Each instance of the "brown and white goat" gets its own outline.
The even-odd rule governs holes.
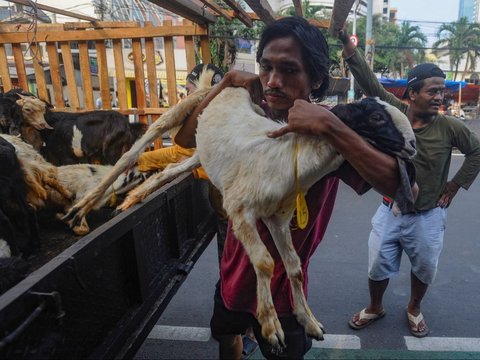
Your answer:
[[[14,96],[20,98],[13,103],[5,99],[3,109],[9,104],[17,110],[11,121],[13,121],[21,134],[23,140],[33,146],[48,161],[57,166],[84,163],[90,163],[106,165],[113,165],[133,144],[146,131],[146,125],[139,123],[130,123],[128,117],[117,111],[111,110],[99,110],[80,112],[52,111],[45,102],[33,96],[27,96],[21,93],[16,93],[8,97],[9,100]]]
[[[2,137],[0,137],[0,261],[4,258],[17,255],[21,252],[25,255],[33,254],[40,246],[40,239],[38,231],[36,218],[34,209],[27,202],[27,189],[19,160],[16,154],[15,147]]]
[[[303,325],[308,335],[318,339],[323,339],[323,327],[314,317],[306,301],[303,291],[300,261],[292,244],[289,225],[295,210],[296,183],[294,175],[294,159],[295,149],[298,143],[298,180],[304,192],[325,175],[337,169],[344,160],[330,144],[321,138],[290,133],[277,139],[268,138],[266,134],[283,126],[261,115],[258,107],[251,102],[249,93],[244,88],[227,88],[214,98],[199,117],[197,132],[197,151],[192,157],[180,163],[171,165],[162,172],[154,175],[141,185],[130,192],[120,209],[128,208],[169,180],[201,165],[205,168],[211,181],[222,192],[225,210],[232,222],[233,231],[245,248],[257,275],[257,317],[262,327],[262,335],[275,347],[283,345],[284,337],[274,306],[270,289],[270,283],[274,265],[273,260],[257,233],[256,222],[260,218],[268,227],[283,261],[291,284],[294,301],[294,313],[299,323]],[[377,99],[369,99],[364,109],[373,101],[373,114],[358,112],[361,117],[351,125],[365,126],[370,122],[374,132],[380,132],[389,125],[390,129],[381,134],[380,140],[371,140],[378,145],[392,146],[389,152],[404,158],[410,158],[415,152],[415,141],[413,132],[406,116],[397,109]],[[102,184],[70,210],[72,224],[86,215],[90,208],[118,174],[135,161],[141,150],[135,145],[114,167],[115,171],[103,180]],[[150,141],[154,136],[160,136],[162,131],[175,122],[170,119],[175,111],[181,121],[185,116],[185,108],[176,108],[182,105],[193,106],[193,102],[187,103],[190,97],[169,111],[167,118],[161,117],[148,132]],[[145,143],[140,140],[139,145],[143,147]]]
[[[18,137],[4,134],[0,134],[1,138],[2,137],[15,147],[16,153],[22,169],[27,187],[27,202],[36,209],[40,209],[46,206],[50,190],[55,191],[62,197],[66,199],[73,199],[74,194],[71,192],[60,183],[57,168],[53,165],[47,162],[31,145],[24,142]]]

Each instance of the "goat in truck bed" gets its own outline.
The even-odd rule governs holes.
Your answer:
[[[18,159],[22,175],[20,179],[26,183],[26,202],[36,210],[47,208],[53,208],[67,211],[77,200],[82,198],[90,191],[110,172],[112,167],[108,165],[82,164],[66,165],[57,167],[45,160],[32,146],[13,136],[0,134],[0,139],[10,145],[14,150]],[[133,167],[118,177],[95,208],[106,205],[113,197],[125,193],[146,179],[146,174]],[[72,229],[76,235],[83,235],[89,232],[89,227],[85,218]]]
[[[44,144],[40,151],[47,160],[56,166],[81,163],[94,163],[106,165],[113,165],[133,144],[145,131],[146,125],[139,123],[129,123],[128,117],[114,110],[98,110],[82,113],[48,111],[44,114],[46,122],[53,128],[40,131],[39,133]]]
[[[115,110],[99,110],[84,112],[71,112],[55,111],[46,103],[31,94],[15,88],[0,98],[0,132],[12,135],[21,134],[23,140],[30,144],[43,155],[46,160],[57,166],[82,163],[92,163],[108,165],[113,165],[133,144],[145,132],[147,125],[140,123],[129,123],[128,117]]]
[[[299,185],[304,193],[321,178],[340,167],[345,160],[328,142],[320,138],[291,133],[276,139],[269,138],[266,134],[284,126],[259,114],[261,110],[251,102],[249,93],[244,88],[226,88],[210,102],[199,118],[197,130],[197,151],[192,157],[181,163],[171,165],[162,172],[154,175],[141,185],[130,192],[120,209],[127,209],[163,184],[182,173],[187,172],[201,165],[205,168],[211,181],[222,192],[225,209],[232,223],[232,228],[236,236],[242,243],[254,267],[257,278],[257,314],[262,314],[258,319],[262,327],[262,334],[276,347],[283,341],[283,330],[274,324],[279,324],[270,292],[270,283],[274,265],[273,259],[257,233],[256,220],[263,220],[274,239],[290,280],[294,299],[295,314],[299,323],[304,326],[307,334],[318,339],[323,338],[323,329],[310,310],[304,296],[300,262],[292,244],[289,225],[295,210],[295,200]],[[408,159],[415,154],[415,141],[413,132],[406,116],[397,109],[377,99],[367,99],[359,103],[339,106],[331,111],[336,113],[370,142],[384,151]],[[106,177],[98,187],[71,209],[67,215],[72,225],[88,213],[88,209],[105,190],[118,173],[135,161],[139,153],[132,148],[114,167],[115,172]],[[157,120],[156,130],[165,129],[176,111],[174,106],[168,117]],[[178,108],[178,119],[185,119],[185,109]],[[296,161],[298,173],[293,175]]]
[[[20,251],[25,254],[30,254],[38,250],[40,243],[35,212],[33,208],[27,202],[27,187],[23,177],[21,166],[16,154],[15,147],[2,137],[0,137],[0,258],[7,257],[11,255],[18,255]]]
[[[50,125],[45,120],[43,115],[50,105],[43,101],[37,98],[32,94],[19,88],[14,88],[3,94],[0,94],[0,133],[12,135],[20,135],[22,131],[22,125],[27,124],[35,130],[51,129]],[[37,145],[39,147],[42,145],[40,141]]]

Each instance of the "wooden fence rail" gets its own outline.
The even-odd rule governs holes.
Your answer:
[[[98,90],[103,109],[111,109],[111,97],[116,95],[119,111],[126,114],[137,114],[139,121],[148,123],[149,117],[161,114],[165,111],[165,104],[160,101],[160,80],[166,81],[169,107],[177,103],[177,63],[187,64],[181,73],[184,75],[195,66],[195,42],[200,43],[200,57],[203,63],[211,62],[207,27],[185,21],[179,25],[173,25],[171,21],[164,21],[161,26],[154,26],[148,22],[142,25],[136,22],[97,22],[93,24],[87,22],[43,25],[39,25],[35,28],[4,24],[0,25],[0,77],[4,93],[16,86],[35,92],[41,98],[49,101],[59,109],[69,108],[75,111],[91,110],[95,108],[95,94]],[[182,52],[175,43],[184,45]],[[162,37],[163,43],[156,40]]]

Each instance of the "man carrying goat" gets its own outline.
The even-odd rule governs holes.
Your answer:
[[[323,326],[315,318],[306,301],[308,261],[322,239],[331,215],[340,178],[360,195],[372,187],[383,194],[395,198],[401,211],[410,211],[413,205],[412,187],[414,170],[410,160],[415,153],[415,138],[407,117],[397,109],[377,99],[368,99],[359,103],[337,106],[330,111],[312,103],[309,99],[322,99],[328,88],[328,46],[321,32],[301,17],[287,17],[270,24],[263,32],[257,54],[260,70],[259,76],[241,72],[229,72],[219,84],[211,89],[200,88],[161,116],[119,161],[94,189],[69,210],[65,218],[72,227],[84,218],[118,176],[134,163],[147,144],[173,126],[183,125],[174,141],[185,148],[196,147],[195,155],[178,164],[173,164],[132,190],[119,208],[126,209],[139,201],[174,176],[203,165],[212,183],[222,192],[224,207],[231,222],[221,262],[220,278],[211,325],[213,336],[220,341],[220,358],[236,359],[241,357],[242,344],[240,335],[252,326],[262,352],[266,358],[302,358],[311,345],[309,338],[323,339]],[[290,223],[297,208],[292,230]]]
[[[183,147],[195,147],[196,118],[223,89],[234,86],[245,87],[270,118],[289,123],[285,126],[279,125],[270,134],[270,142],[260,139],[265,144],[279,142],[294,135],[289,132],[305,135],[290,152],[291,156],[278,159],[265,147],[252,147],[240,155],[251,159],[250,168],[241,166],[232,169],[223,184],[224,204],[232,223],[228,232],[221,264],[221,273],[215,296],[214,313],[211,322],[212,336],[220,342],[220,359],[240,359],[242,350],[241,335],[252,325],[263,355],[268,359],[301,359],[311,346],[309,336],[323,339],[323,327],[313,316],[306,305],[298,302],[299,283],[303,282],[299,289],[307,290],[309,260],[322,239],[331,216],[340,179],[353,188],[357,193],[362,194],[372,187],[382,194],[398,199],[407,198],[410,206],[413,202],[411,191],[413,168],[408,158],[415,153],[413,135],[403,141],[401,148],[396,154],[407,154],[393,156],[377,150],[330,111],[310,101],[322,99],[328,88],[328,46],[321,32],[301,17],[287,17],[270,24],[262,34],[257,53],[260,70],[259,76],[241,72],[229,72],[218,86],[214,88],[191,115],[174,140]],[[266,205],[261,221],[250,217],[239,208],[237,213],[228,206],[252,195],[248,192],[270,192],[273,198],[276,192],[286,192],[284,174],[290,172],[291,178],[297,181],[296,171],[305,172],[305,167],[315,167],[315,151],[322,152],[321,146],[312,146],[311,164],[303,148],[309,146],[309,139],[323,139],[329,149],[333,148],[332,159],[338,152],[347,162],[326,166],[336,170],[315,181],[306,195],[309,217],[301,224],[302,200],[297,207],[297,227],[291,231],[291,242],[300,259],[299,272],[288,271],[297,266],[279,254],[281,246],[273,239],[283,236],[286,229],[271,219],[279,219],[281,215],[270,216],[269,201],[262,202]],[[247,254],[244,237],[243,245],[234,235],[249,233],[252,227],[257,229],[261,244],[254,237],[246,239],[257,246],[258,254],[251,250]],[[261,186],[249,180],[256,180],[255,174],[266,174],[255,167],[261,166],[268,167],[273,163],[278,165],[268,173],[268,188],[256,189]],[[246,129],[240,117],[238,124],[238,138],[245,129],[255,136],[267,129]],[[240,176],[243,180],[244,196],[240,185],[228,194],[228,181],[234,182]],[[256,295],[267,299],[270,306],[260,308]],[[257,286],[260,281],[265,285],[264,271],[271,294],[261,292],[266,288]],[[200,154],[200,158],[212,181],[217,177],[213,168],[211,174]],[[209,116],[205,110],[199,123],[198,136],[202,135],[200,126]],[[234,143],[224,143],[222,149],[233,147]],[[224,111],[239,111],[226,105]],[[256,272],[260,263],[264,268]],[[227,161],[223,155],[219,162]],[[236,199],[229,197],[234,191]],[[294,180],[286,186],[293,187]],[[266,256],[265,246],[271,256]],[[199,142],[197,151],[203,148]]]

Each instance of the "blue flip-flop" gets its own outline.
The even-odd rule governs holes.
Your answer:
[[[245,334],[242,338],[243,345],[243,349],[242,354],[244,359],[248,358],[248,356],[252,354],[257,349],[258,345],[258,343]]]

